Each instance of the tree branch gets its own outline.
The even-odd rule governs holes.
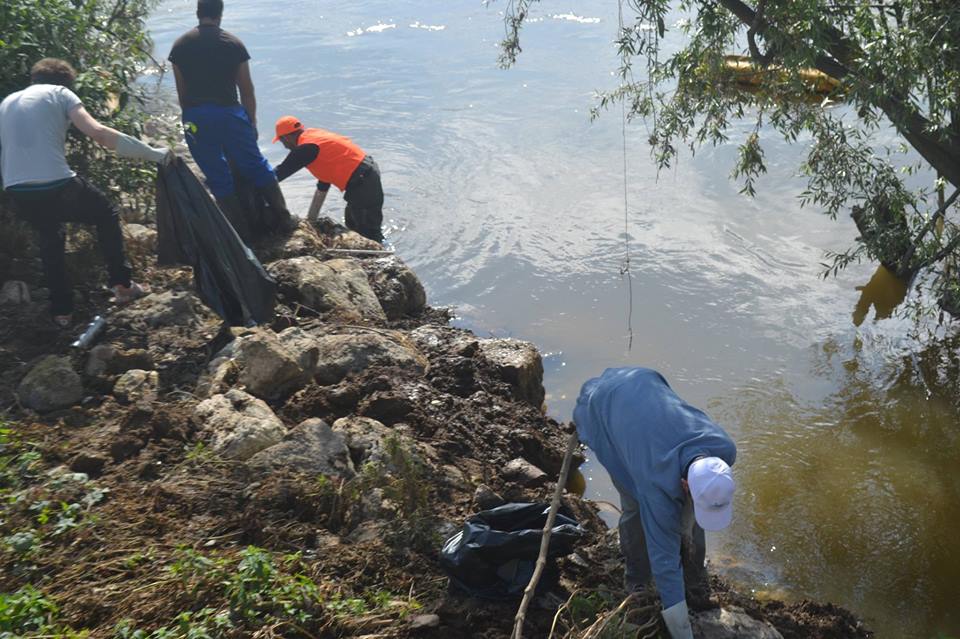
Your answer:
[[[578,443],[577,429],[573,429],[569,436],[559,478],[554,493],[545,525],[543,529],[539,553],[534,572],[524,591],[523,597],[519,608],[516,614],[512,639],[522,639],[526,612],[532,599],[539,580],[546,565],[551,534],[562,494],[566,485],[573,454]]]
[[[901,96],[888,96],[877,104],[904,137],[930,165],[956,186],[960,186],[960,138],[952,132],[948,133],[949,139],[946,143],[928,132],[932,123],[909,105],[909,101]],[[818,54],[814,63],[816,68],[838,80],[842,80],[849,75],[857,75],[848,65],[855,57],[853,53],[855,48],[838,29],[827,26],[826,32],[830,41],[827,45],[827,52]],[[779,35],[776,29],[762,16],[758,19],[757,12],[740,0],[719,0],[720,4],[732,13],[746,26],[761,35]]]

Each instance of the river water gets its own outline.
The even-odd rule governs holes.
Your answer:
[[[796,201],[804,182],[794,177],[804,145],[787,146],[764,129],[767,169],[755,199],[744,198],[727,176],[737,151],[733,144],[703,149],[659,175],[649,157],[644,123],[628,124],[626,212],[620,110],[589,122],[595,91],[614,87],[616,2],[544,0],[523,32],[524,51],[516,69],[496,68],[503,4],[468,0],[371,0],[366,2],[229,0],[223,26],[246,41],[259,102],[260,144],[274,164],[286,153],[271,142],[274,119],[285,114],[349,135],[378,160],[384,176],[388,241],[422,278],[433,306],[454,306],[458,323],[484,335],[532,340],[544,352],[548,409],[559,419],[568,419],[581,382],[609,366],[642,365],[661,370],[680,395],[721,422],[738,442],[736,521],[729,531],[708,536],[712,564],[746,588],[782,597],[830,600],[855,610],[883,637],[934,637],[939,633],[960,635],[960,558],[953,532],[960,523],[960,402],[957,346],[911,336],[914,323],[891,312],[898,299],[897,284],[872,264],[855,265],[835,279],[820,278],[824,251],[845,249],[857,232],[848,218],[834,221]],[[175,37],[195,24],[191,0],[164,0],[150,24],[159,58],[165,57]],[[299,174],[282,185],[292,209],[304,215],[315,183]],[[615,493],[600,466],[587,461],[588,498],[615,501]],[[324,211],[339,219],[343,201],[332,191]],[[621,274],[628,253],[630,280]]]

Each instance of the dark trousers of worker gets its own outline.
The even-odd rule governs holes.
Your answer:
[[[56,189],[22,192],[8,191],[15,203],[19,216],[31,226],[37,239],[46,281],[50,291],[51,311],[53,315],[67,315],[73,311],[72,290],[65,263],[65,240],[63,224],[70,222],[94,225],[100,249],[107,269],[110,286],[131,284],[131,267],[125,255],[118,209],[102,192],[79,175]]]
[[[351,176],[343,196],[347,203],[344,214],[344,220],[347,227],[365,237],[379,242],[383,240],[382,228],[384,196],[379,167],[371,156],[366,156]]]
[[[207,185],[216,198],[223,198],[235,193],[236,189],[231,171],[231,166],[257,188],[264,188],[277,181],[272,167],[260,151],[257,141],[257,134],[244,108],[240,105],[226,106],[208,104],[185,108],[182,116],[186,140],[192,156],[205,176]]]
[[[619,523],[620,546],[625,561],[625,587],[628,592],[645,588],[652,584],[652,573],[638,503],[623,487],[613,482],[619,493],[622,511]],[[705,565],[705,532],[695,521],[692,500],[687,496],[683,508],[681,520],[681,556],[685,583],[688,589],[701,586],[706,583],[707,576]]]

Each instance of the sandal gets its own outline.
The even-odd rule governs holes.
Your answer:
[[[139,284],[135,282],[131,282],[130,286],[116,285],[112,287],[114,294],[113,302],[121,305],[126,304],[150,294],[151,291],[149,286]]]

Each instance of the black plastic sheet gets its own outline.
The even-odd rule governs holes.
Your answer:
[[[197,178],[181,157],[158,169],[157,190],[158,263],[161,266],[184,265],[193,267],[195,284],[200,299],[231,326],[248,326],[267,323],[273,319],[277,285],[253,253],[243,242]]]
[[[542,503],[512,503],[476,514],[467,520],[461,531],[446,541],[441,552],[440,563],[450,578],[453,586],[470,595],[487,599],[509,599],[519,597],[533,574],[550,505]],[[548,559],[554,559],[571,553],[584,532],[578,522],[565,514],[558,513],[554,522],[548,547]],[[550,579],[541,582],[546,586]]]

